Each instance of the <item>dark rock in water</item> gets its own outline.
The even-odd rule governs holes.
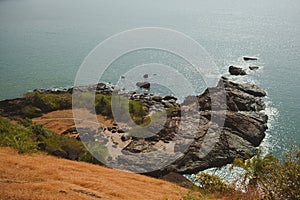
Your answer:
[[[256,70],[260,68],[257,66],[249,66],[250,71],[251,70]]]
[[[150,89],[150,83],[148,82],[139,82],[135,84],[137,85],[135,86],[141,87],[139,88]]]
[[[176,102],[177,98],[173,96],[166,96],[162,98],[164,99],[163,100],[169,101],[170,100],[175,100]]]
[[[249,57],[245,56],[242,58],[246,61],[253,60],[258,60],[258,58],[254,57]]]
[[[143,76],[144,78],[148,78],[150,76],[148,74],[144,74]]]
[[[225,88],[225,89],[229,90],[231,88],[230,90],[232,91],[240,90],[241,91],[254,96],[257,97],[263,97],[267,95],[265,91],[261,89],[257,86],[253,84],[243,83],[245,84],[240,84],[232,82],[227,80],[222,77],[222,82]],[[231,97],[234,94],[230,94]],[[242,94],[241,92],[240,94]],[[220,85],[219,86],[220,88]]]
[[[229,69],[229,73],[232,75],[246,75],[245,69],[244,71],[243,69],[238,67],[230,66]]]

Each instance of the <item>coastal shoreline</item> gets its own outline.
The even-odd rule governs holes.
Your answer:
[[[197,112],[200,117],[200,126],[197,128],[192,125],[185,130],[187,134],[198,128],[198,132],[192,137],[196,138],[189,148],[184,153],[185,156],[173,163],[171,168],[167,166],[161,169],[145,174],[156,177],[161,177],[173,172],[181,174],[186,174],[195,173],[202,170],[213,167],[219,167],[231,163],[234,158],[243,158],[244,154],[254,155],[256,147],[259,145],[265,136],[266,125],[268,117],[261,112],[265,107],[262,98],[267,94],[262,90],[253,84],[240,84],[229,81],[227,78],[222,77],[218,86],[208,89],[202,94],[196,97],[200,106]],[[173,110],[169,114],[163,130],[158,135],[147,140],[133,137],[129,137],[124,142],[122,138],[129,131],[113,123],[112,127],[105,127],[106,135],[115,141],[115,144],[119,145],[127,151],[141,153],[160,149],[173,142],[174,136],[172,136],[177,127],[173,125],[176,121],[180,120],[180,109],[186,108],[195,109],[189,102],[188,97],[185,101],[183,106],[177,103],[177,98],[170,96],[162,97],[151,94],[140,94],[133,92],[125,95],[129,100],[141,102],[147,116],[149,113],[149,108],[155,105],[159,105],[166,109]],[[24,97],[11,100],[0,101],[1,115],[12,119],[28,117],[33,118],[41,117],[45,114],[59,110],[72,109],[71,98],[73,88],[59,90],[35,90]],[[203,157],[199,157],[199,162],[195,162],[195,158],[203,142],[203,137],[213,123],[216,131],[220,131],[220,136],[221,140],[217,141],[215,146],[207,156]],[[213,114],[218,116],[218,112],[226,111],[226,116],[224,126],[218,128],[218,124],[210,121],[211,117],[211,95],[216,95],[214,99],[218,99],[218,95],[222,95],[220,85],[224,86],[227,103],[226,109],[219,101],[219,111]],[[110,96],[113,89],[102,83],[92,86],[83,87],[79,89],[86,92],[94,92],[99,95],[105,95]],[[50,107],[40,102],[36,105],[36,97],[31,94],[40,95],[50,95],[52,98],[57,97],[62,105]],[[79,132],[74,125],[66,130],[61,130],[61,133],[80,139]],[[30,107],[30,117],[24,113],[24,109]],[[116,160],[114,165],[123,165]],[[111,133],[114,132],[118,133],[117,136]],[[189,162],[194,159],[193,163]],[[145,147],[140,148],[141,145]]]

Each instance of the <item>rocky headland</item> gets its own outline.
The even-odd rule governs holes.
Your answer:
[[[209,88],[201,95],[186,97],[183,103],[178,103],[177,97],[169,96],[157,96],[153,94],[131,92],[122,95],[132,101],[138,101],[142,103],[145,114],[144,118],[166,109],[167,117],[163,125],[159,121],[152,126],[147,128],[155,130],[156,126],[160,126],[159,132],[149,137],[138,137],[132,133],[133,127],[122,123],[114,123],[110,126],[95,130],[89,130],[86,127],[87,136],[94,141],[99,141],[99,136],[102,141],[110,142],[116,147],[125,151],[136,154],[140,154],[158,151],[165,151],[171,145],[175,146],[172,151],[179,151],[182,149],[175,149],[179,139],[187,138],[192,140],[181,156],[173,162],[158,170],[150,171],[144,168],[144,164],[135,167],[140,167],[139,171],[148,175],[156,177],[163,177],[171,173],[186,174],[196,173],[202,170],[213,167],[219,167],[232,162],[234,158],[245,158],[245,155],[253,156],[256,149],[264,138],[267,127],[268,116],[262,112],[265,108],[262,98],[266,95],[265,91],[252,84],[245,84],[235,83],[222,76],[217,87]],[[0,115],[12,119],[23,118],[27,117],[32,118],[57,110],[72,109],[72,92],[74,88],[60,90],[36,90],[20,98],[9,100],[0,101]],[[113,88],[101,83],[96,85],[83,87],[74,89],[78,90],[95,92],[97,94],[111,96],[113,92]],[[107,156],[105,159],[110,161],[111,166],[123,166],[125,157],[118,155],[114,157]],[[83,139],[84,135],[78,136],[78,128],[72,127],[63,131],[63,134],[75,136],[79,140]],[[206,147],[207,139],[216,133],[212,147]],[[138,162],[134,156],[130,157],[126,156],[127,162]],[[150,161],[149,166],[154,162],[160,162],[163,158],[158,157]],[[192,110],[192,114],[186,117],[180,114]],[[184,127],[181,126],[179,135],[179,125],[184,119],[186,123]],[[43,100],[42,95],[48,95],[52,100]],[[124,169],[131,170],[128,166],[124,166]],[[191,99],[196,99],[197,104]],[[194,119],[200,119],[196,123]],[[223,116],[225,120],[220,120]],[[147,84],[147,88],[151,86]]]

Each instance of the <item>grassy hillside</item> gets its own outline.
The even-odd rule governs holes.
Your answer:
[[[73,160],[83,161],[100,164],[86,149],[82,143],[76,139],[67,137],[63,135],[59,135],[48,129],[46,129],[41,125],[34,123],[28,119],[23,119],[19,120],[16,124],[13,124],[6,119],[0,116],[0,146],[6,147],[10,147],[16,149],[20,153],[31,153],[39,151],[37,150],[43,151],[56,156]],[[105,154],[105,150],[100,151]]]
[[[181,188],[171,183],[156,179],[128,172],[110,169],[96,165],[80,162],[72,161],[51,156],[47,156],[40,153],[31,155],[25,154],[19,154],[14,150],[2,147],[0,150],[0,157],[1,161],[0,170],[0,200],[15,199],[28,199],[32,200],[53,199],[62,199],[66,200],[71,199],[104,199],[108,200],[115,199],[156,199],[160,200],[167,199],[181,199],[182,193],[186,193],[186,189]]]
[[[80,141],[63,135],[59,135],[48,129],[27,119],[12,123],[0,116],[0,199],[93,199],[97,198],[106,199],[162,199],[166,200],[179,199],[185,200],[220,199],[300,199],[300,194],[298,189],[300,184],[300,151],[295,146],[285,153],[285,160],[279,160],[271,154],[265,155],[259,150],[253,158],[245,160],[236,159],[232,165],[244,169],[244,174],[240,177],[246,193],[234,190],[232,186],[217,177],[201,173],[196,176],[195,181],[198,182],[201,193],[188,191],[170,183],[126,172],[104,168],[100,166],[81,162],[75,162],[44,155],[45,153],[72,160],[101,164],[88,152]],[[105,155],[105,148],[96,150]],[[14,151],[3,147],[12,147]]]

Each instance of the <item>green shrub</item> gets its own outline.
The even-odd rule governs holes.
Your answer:
[[[21,110],[24,115],[25,116],[31,118],[38,117],[42,116],[41,110],[39,108],[29,105],[30,106],[26,106]]]
[[[31,126],[33,124],[31,119],[29,118],[19,118],[18,120],[18,124],[27,128]]]
[[[98,159],[102,162],[100,163],[104,163],[108,155],[109,155],[108,152],[107,148],[101,143],[97,143],[95,142],[93,143],[87,144],[87,147],[89,151],[86,151],[84,155],[81,157],[80,158],[81,161],[87,161],[92,163],[96,163],[99,164],[99,161],[96,159]]]
[[[25,98],[34,106],[41,109],[41,110],[45,112],[57,110],[62,109],[67,109],[72,107],[71,94],[68,93],[62,94],[43,93],[37,92],[30,92],[25,94]]]
[[[88,110],[93,112],[95,110],[97,114],[100,114],[108,117],[112,117],[111,102],[111,95],[97,94],[95,95],[94,93],[90,92],[82,92],[84,93],[75,94],[75,96],[73,96],[73,105],[75,105],[77,109],[78,108],[83,108],[88,109]]]
[[[101,164],[98,160],[94,158],[91,154],[85,147],[82,142],[73,138],[69,138],[63,135],[59,135],[45,128],[41,125],[35,124],[29,119],[23,119],[19,120],[19,124],[12,124],[6,119],[0,116],[0,146],[11,147],[15,149],[20,153],[27,153],[36,152],[37,150],[41,150],[53,155],[66,158],[73,160],[85,161],[86,162]],[[94,147],[94,151],[104,158],[107,156],[107,152],[106,147],[99,143],[97,143],[97,149]]]
[[[208,174],[203,172],[201,172],[197,174],[194,180],[205,193],[213,193],[217,192],[222,193],[230,193],[234,191],[234,187],[223,180],[217,176]]]
[[[38,149],[36,147],[37,143],[33,140],[34,136],[31,131],[20,125],[16,124],[16,125],[12,124],[7,120],[1,117],[0,118],[0,146],[7,146],[16,149],[19,153],[23,153],[27,152],[29,153],[34,152]]]
[[[235,159],[233,165],[244,169],[243,179],[244,187],[248,189],[256,188],[261,194],[261,198],[266,199],[300,199],[300,152],[298,148],[292,147],[289,151],[285,153],[285,158],[281,161],[276,158],[271,154],[264,155],[263,157],[263,153],[260,149],[257,153],[253,158],[243,161],[239,159]],[[249,180],[249,184],[247,185],[244,180]]]
[[[300,151],[293,146],[290,150],[285,153],[285,157],[283,161],[278,161],[280,160],[275,159],[266,170],[264,174],[259,182],[259,186],[261,187],[264,194],[264,199],[300,199],[300,189],[299,191],[300,185]]]
[[[144,105],[141,101],[137,100],[130,100],[129,103],[129,112],[131,117],[136,124],[140,124],[139,125],[144,123],[144,119],[147,114],[144,109]]]
[[[256,150],[256,155],[251,158],[250,159],[248,155],[245,155],[246,160],[242,160],[239,158],[234,159],[231,169],[234,167],[238,167],[243,168],[244,172],[242,176],[242,183],[245,185],[248,180],[249,182],[249,186],[256,186],[258,183],[263,177],[266,172],[267,174],[269,170],[271,170],[273,163],[277,162],[277,159],[271,154],[264,156],[263,157],[263,153],[261,149]]]
[[[63,109],[72,108],[72,98],[71,94],[58,94],[46,93],[34,92],[30,92],[25,94],[27,100],[31,105],[26,107],[22,110],[25,116],[32,118],[42,114],[37,112],[39,108],[44,112],[46,112]],[[83,108],[87,109],[92,112],[96,112],[98,114],[112,118],[113,117],[112,108],[112,95],[99,94],[95,94],[91,92],[81,92],[83,93],[74,94],[73,99],[73,105],[77,108]],[[118,113],[118,117],[120,121],[127,121],[128,117],[130,117],[135,123],[139,124],[143,124],[147,114],[144,108],[144,102],[137,100],[128,100],[126,97],[118,96],[113,99],[114,101],[114,112]],[[130,116],[128,116],[129,112]]]
[[[111,95],[109,95],[97,94],[95,98],[95,105],[96,113],[99,114],[109,117],[114,117],[112,116],[111,101]]]
[[[99,114],[110,117],[115,117],[117,116],[113,116],[112,109],[112,103],[113,101],[114,110],[114,114],[118,114],[117,118],[119,122],[120,121],[126,122],[131,118],[135,123],[140,125],[144,123],[145,117],[147,114],[144,109],[144,103],[138,100],[128,100],[127,98],[120,96],[113,97],[113,100],[111,95],[107,95],[97,94],[95,97],[95,104],[96,108],[95,109],[97,114]]]

